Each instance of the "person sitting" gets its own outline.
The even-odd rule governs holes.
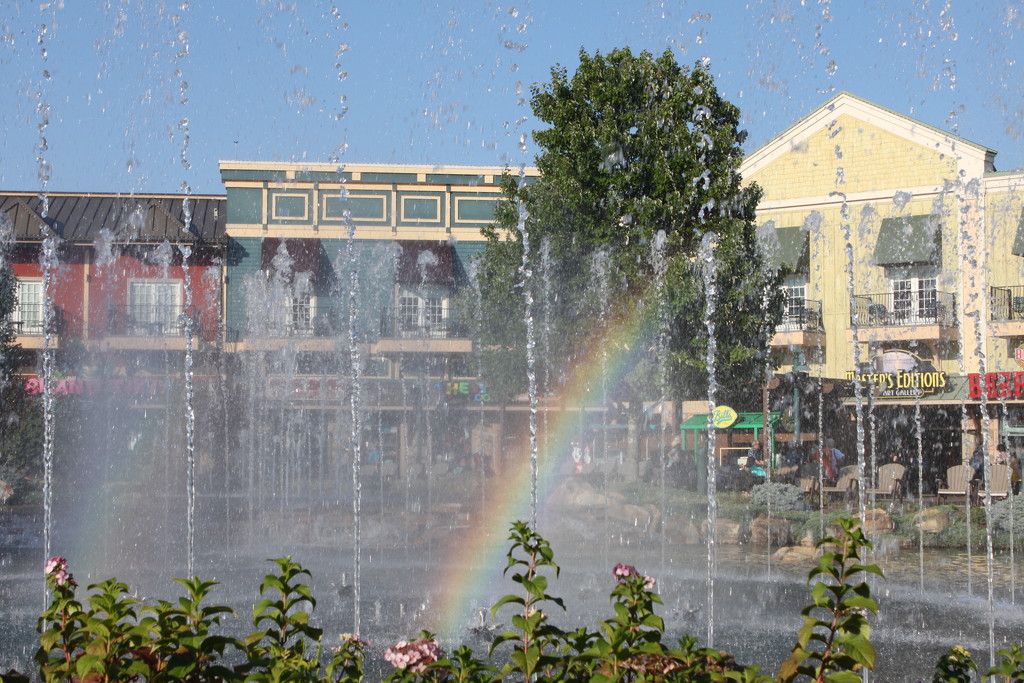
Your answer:
[[[970,485],[970,491],[971,505],[978,505],[980,502],[979,493],[984,487],[986,459],[983,447],[980,443],[973,452],[969,464],[972,469],[972,473]]]
[[[973,452],[969,464],[973,471],[972,476],[972,482],[980,482],[984,481],[985,460],[986,460],[983,447],[979,444]]]
[[[760,441],[754,440],[747,452],[744,468],[754,476],[763,478],[766,477],[766,469],[767,464],[762,451]]]

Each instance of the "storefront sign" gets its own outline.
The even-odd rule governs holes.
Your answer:
[[[729,427],[736,422],[738,415],[735,410],[728,406],[717,406],[712,413],[712,423],[714,427],[720,429]]]
[[[856,381],[869,386],[876,398],[905,398],[910,399],[940,392],[946,388],[948,383],[947,373],[936,370],[930,361],[924,360],[912,353],[901,350],[890,350],[877,355],[870,370],[859,372],[847,371],[846,379],[851,382]]]
[[[467,381],[452,381],[445,383],[445,392],[446,396],[453,397],[463,396],[475,402],[485,403],[490,401],[487,384],[483,382]]]
[[[1024,347],[1017,346],[1014,350],[1014,358],[1018,365],[1024,368]]]
[[[115,379],[82,378],[66,377],[51,379],[51,395],[74,395],[97,396],[117,395],[139,397],[154,397],[166,390],[167,382],[165,377],[148,376],[142,377]],[[44,390],[44,380],[39,377],[26,377],[24,387],[25,392],[30,395],[42,394]]]
[[[339,401],[349,399],[349,382],[348,378],[299,376],[289,378],[285,376],[271,375],[266,385],[266,393],[268,397],[277,399],[294,400]]]
[[[984,388],[984,395],[989,399],[1012,398],[1024,398],[1024,372],[1014,372],[1010,373],[985,373],[984,378],[978,373],[968,373],[968,397],[974,399],[982,398]]]

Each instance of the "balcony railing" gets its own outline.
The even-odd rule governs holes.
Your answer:
[[[922,325],[938,325],[948,327],[955,325],[955,298],[953,294],[935,290],[925,290],[906,293],[891,293],[854,295],[855,311],[851,323],[861,327],[888,327]]]
[[[332,307],[319,306],[311,318],[302,315],[285,316],[277,320],[259,322],[250,320],[248,331],[227,330],[227,339],[230,343],[258,336],[278,338],[283,337],[320,338],[334,337],[346,333],[348,321]],[[437,321],[412,320],[398,316],[389,311],[382,314],[379,323],[369,335],[384,339],[407,339],[411,340],[452,339],[466,337],[466,331],[451,318]]]
[[[446,319],[444,320],[429,322],[419,321],[399,320],[397,326],[398,331],[396,337],[404,339],[445,339],[454,337],[452,322]]]
[[[93,319],[90,328],[91,336],[97,337],[114,336],[148,337],[175,337],[184,335],[185,326],[184,307],[180,305],[134,305],[107,308],[106,319]]]
[[[992,287],[990,291],[991,302],[990,311],[990,319],[994,321],[1024,321],[1024,286],[1006,286],[1004,287]]]
[[[42,336],[44,333],[44,315],[43,304],[21,304],[15,314],[11,322],[16,335],[33,336]]]
[[[789,299],[782,319],[776,327],[776,332],[817,332],[823,330],[822,317],[822,302],[817,300],[801,299]]]
[[[35,304],[20,304],[11,321],[11,326],[17,336],[43,336],[46,331],[44,321],[45,315],[44,304],[39,303]],[[82,331],[82,318],[66,313],[60,306],[55,306],[53,310],[53,318],[50,330],[52,334],[60,336],[79,336]]]

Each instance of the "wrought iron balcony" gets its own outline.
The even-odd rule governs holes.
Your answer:
[[[93,336],[101,336],[166,337],[183,335],[185,319],[183,305],[148,305],[135,304],[127,306],[108,307],[106,320],[95,320],[90,329]]]
[[[817,300],[801,299],[788,299],[783,317],[776,327],[776,332],[818,332],[823,331],[822,316],[822,302]]]
[[[850,324],[862,327],[886,327],[932,325],[951,327],[955,325],[955,298],[953,294],[935,290],[919,290],[910,292],[854,295],[855,310]]]
[[[381,325],[381,336],[385,338],[410,339],[448,339],[460,336],[458,328],[451,319],[447,318],[436,320],[425,320],[422,316],[414,318],[397,315],[392,315],[384,318]]]
[[[44,336],[46,331],[44,306],[41,302],[33,304],[19,304],[11,318],[10,323],[16,336]],[[82,331],[82,320],[77,316],[69,314],[61,306],[54,306],[53,315],[49,333],[60,336],[80,336]]]
[[[187,323],[191,319],[193,337],[211,341],[217,338],[217,322],[213,315],[204,315],[196,308],[187,311],[183,305],[168,304],[154,305],[131,304],[127,306],[109,306],[101,313],[92,315],[89,322],[89,335],[91,339],[102,339],[111,337],[164,338],[184,337]]]
[[[994,321],[1024,321],[1024,286],[1018,286],[990,287],[990,319]]]

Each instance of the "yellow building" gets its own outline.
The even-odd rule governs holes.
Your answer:
[[[846,93],[840,93],[749,156],[741,168],[745,181],[758,183],[765,191],[757,213],[767,248],[786,267],[787,309],[773,341],[784,372],[804,369],[827,389],[841,384],[854,419],[876,425],[877,457],[886,459],[892,450],[915,460],[919,447],[935,473],[971,454],[987,427],[991,453],[1000,439],[1014,441],[1024,430],[1024,302],[1024,227],[1020,189],[1024,174],[996,172],[994,151]],[[915,432],[919,422],[924,432],[919,442]]]

